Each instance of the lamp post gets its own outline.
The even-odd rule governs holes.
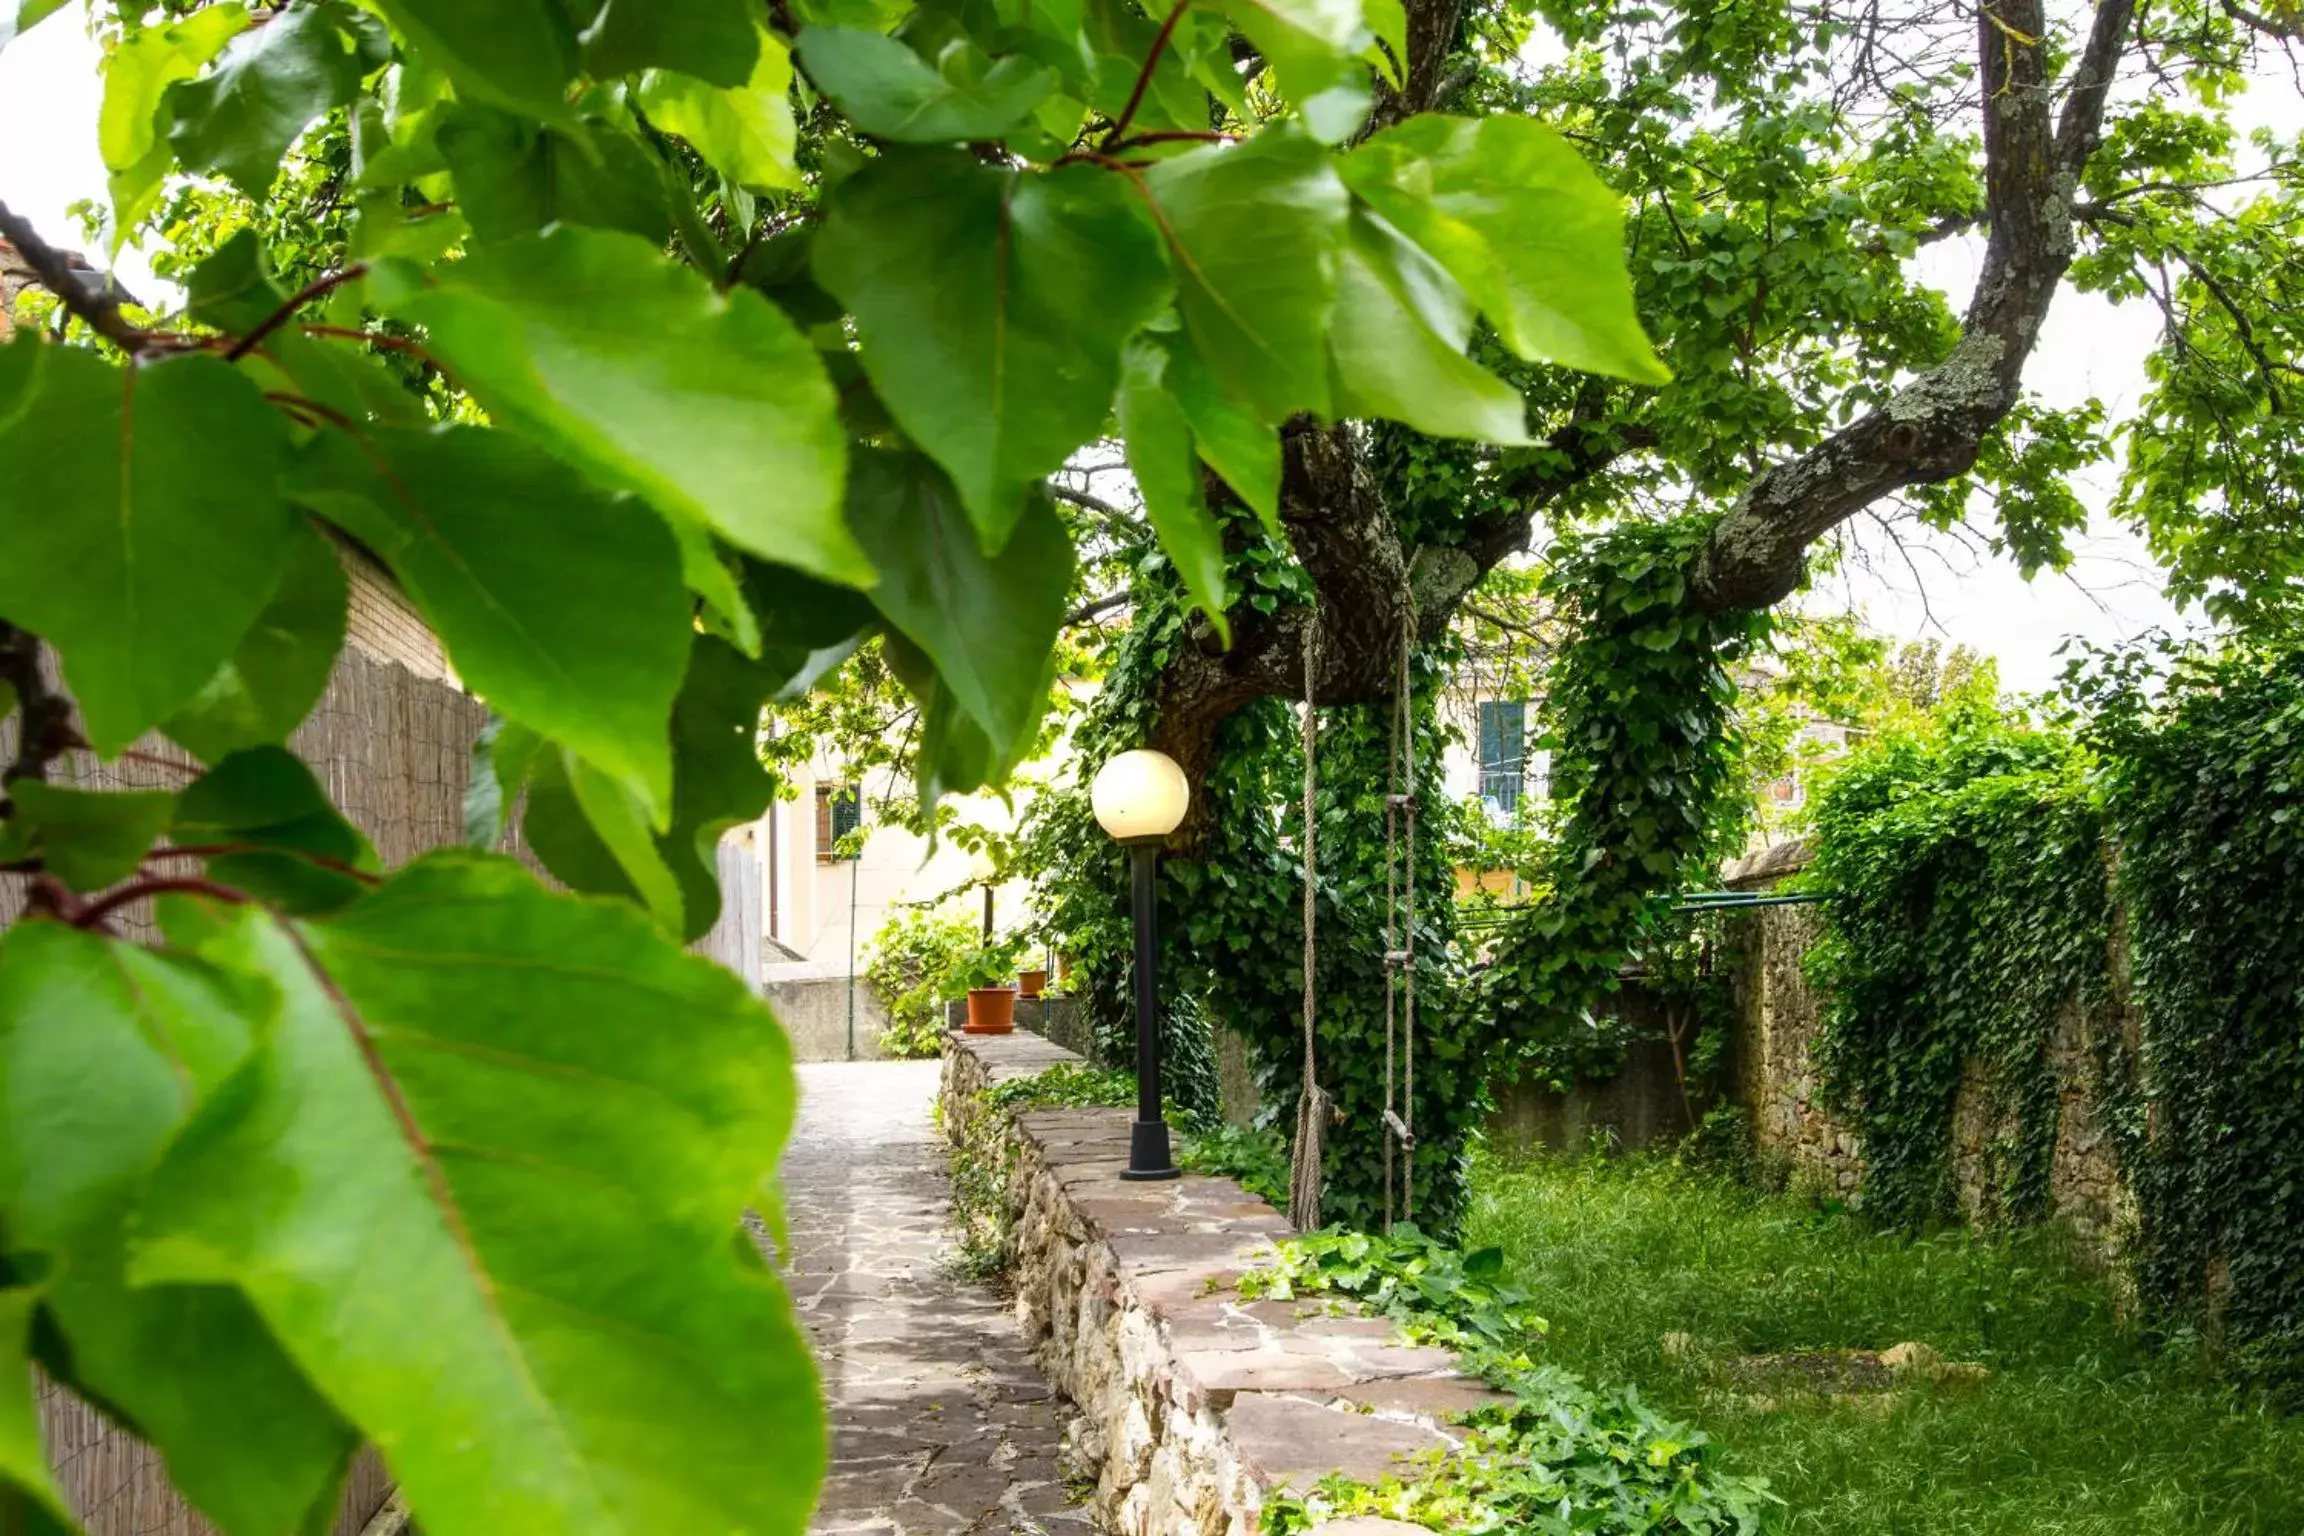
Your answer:
[[[1181,822],[1189,802],[1189,787],[1181,768],[1162,752],[1141,749],[1120,753],[1100,767],[1091,788],[1092,808],[1103,830],[1128,849],[1131,858],[1135,954],[1134,976],[1139,1090],[1138,1116],[1132,1128],[1129,1166],[1120,1175],[1129,1180],[1176,1179],[1167,1128],[1162,1117],[1159,1024],[1156,981],[1155,894],[1154,880],[1159,846]]]

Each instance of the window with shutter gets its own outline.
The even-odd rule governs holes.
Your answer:
[[[1483,700],[1478,705],[1479,793],[1484,803],[1493,814],[1509,815],[1516,809],[1524,787],[1527,707],[1526,700]]]

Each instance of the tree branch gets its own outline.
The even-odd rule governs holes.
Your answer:
[[[152,336],[123,316],[120,306],[126,294],[108,274],[87,273],[99,281],[92,287],[72,265],[72,257],[47,243],[29,222],[0,202],[0,238],[5,238],[25,260],[44,287],[54,294],[67,310],[100,335],[134,356],[153,350]]]
[[[13,689],[20,709],[18,739],[14,759],[0,775],[0,791],[20,779],[46,780],[49,765],[80,742],[72,724],[71,703],[63,694],[49,687],[40,665],[40,641],[32,633],[0,620],[0,679]],[[0,817],[12,809],[4,794],[0,793]]]

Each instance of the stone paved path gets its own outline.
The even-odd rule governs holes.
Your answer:
[[[794,1252],[786,1277],[812,1337],[829,1401],[834,1437],[831,1469],[813,1531],[854,1536],[1086,1536],[1094,1527],[1061,1486],[1059,1440],[1073,1409],[1044,1384],[1004,1303],[987,1288],[961,1279],[946,1265],[948,1184],[931,1112],[940,1070],[938,1062],[803,1064],[801,1117],[782,1171]]]

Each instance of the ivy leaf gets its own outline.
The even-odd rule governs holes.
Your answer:
[[[610,483],[636,490],[669,514],[692,517],[738,547],[841,583],[869,585],[872,570],[840,519],[840,492],[844,450],[834,396],[813,348],[771,304],[748,289],[720,295],[695,271],[669,262],[643,241],[605,231],[563,228],[542,237],[493,245],[439,269],[427,288],[400,279],[375,285],[384,308],[429,328],[431,348],[490,413]]]
[[[167,792],[89,792],[25,778],[9,788],[13,811],[0,828],[0,863],[38,857],[46,870],[74,891],[89,891],[108,886],[132,874],[168,823],[177,797]]]
[[[377,360],[346,339],[320,340],[292,324],[278,327],[238,364],[267,388],[300,395],[355,420],[370,418],[398,425],[420,424],[426,419],[420,401]],[[194,318],[236,337],[251,334],[281,309],[291,295],[279,287],[269,270],[261,240],[253,229],[241,228],[194,269],[187,284],[188,309]]]
[[[309,767],[282,746],[259,746],[225,757],[177,797],[171,840],[182,847],[218,846],[247,850],[209,857],[208,870],[214,880],[282,909],[301,913],[331,910],[357,897],[364,887],[360,876],[380,873],[382,865],[365,837],[341,817]]]
[[[1466,356],[1474,317],[1462,289],[1435,261],[1378,218],[1355,209],[1344,250],[1331,348],[1337,371],[1337,404],[1341,414],[1387,417],[1434,436],[1465,438],[1515,446],[1528,445],[1525,400],[1515,389]]]
[[[653,70],[642,78],[638,100],[656,127],[683,138],[708,164],[739,186],[764,191],[794,189],[802,184],[795,160],[797,130],[789,96],[792,79],[791,59],[782,41],[760,32],[756,63],[749,75],[726,89],[692,71]]]
[[[11,501],[40,515],[0,518],[0,612],[55,645],[93,746],[108,757],[193,699],[229,656],[274,593],[293,548],[294,515],[274,484],[287,447],[285,426],[249,380],[213,356],[189,356],[122,371],[88,350],[51,346],[29,335],[0,350],[0,462],[9,465]]]
[[[9,1112],[0,1118],[0,1200],[13,1250],[45,1254],[55,1265],[46,1302],[76,1385],[122,1413],[167,1456],[172,1478],[205,1514],[227,1530],[285,1533],[312,1529],[312,1516],[333,1514],[338,1485],[357,1438],[281,1351],[243,1297],[215,1287],[129,1286],[126,1245],[143,1182],[177,1131],[244,1060],[270,1002],[269,993],[185,957],[39,920],[13,927],[0,949],[0,1088]]]
[[[552,129],[485,105],[457,104],[441,115],[432,138],[452,171],[458,207],[478,242],[519,239],[560,223],[624,231],[660,248],[668,241],[674,221],[666,197],[663,165],[649,148],[630,132],[589,121]]]
[[[1056,72],[1020,55],[997,59],[979,81],[962,84],[939,74],[905,43],[879,33],[844,27],[810,26],[801,31],[794,45],[811,80],[868,136],[900,143],[950,143],[999,139],[1025,121],[1037,106],[1056,91]]]
[[[4,49],[8,44],[47,17],[64,8],[70,0],[0,0],[0,49]]]
[[[567,90],[577,71],[577,44],[565,10],[556,0],[374,0],[375,6],[427,62],[438,67],[468,100],[485,102],[549,122],[568,122]]]
[[[300,522],[283,575],[273,595],[227,659],[193,699],[163,722],[164,732],[196,756],[211,764],[241,747],[285,741],[321,698],[346,632],[348,589],[342,562],[330,537]]]
[[[1278,501],[1281,473],[1281,453],[1277,428],[1261,422],[1222,393],[1196,351],[1181,337],[1163,338],[1170,355],[1164,378],[1189,420],[1199,455],[1261,520],[1268,531],[1279,537]]]
[[[959,704],[1003,751],[1037,726],[1046,702],[1045,682],[1073,573],[1071,545],[1045,496],[1031,495],[1014,535],[997,556],[982,552],[948,479],[924,458],[860,449],[851,471],[850,522],[884,576],[872,600],[893,625],[927,654]]]
[[[1205,504],[1190,424],[1183,408],[1163,384],[1169,356],[1156,341],[1141,336],[1130,345],[1117,410],[1127,461],[1156,534],[1195,603],[1207,614],[1227,647],[1231,642],[1225,596],[1225,567],[1222,532]]]
[[[241,34],[224,50],[213,72],[173,88],[171,140],[177,158],[190,171],[222,174],[253,200],[265,200],[289,146],[323,113],[352,101],[366,70],[339,26],[334,5],[306,4],[275,12],[269,20]]]
[[[690,620],[676,546],[668,530],[642,504],[603,494],[559,462],[502,431],[465,427],[433,432],[380,431],[371,436],[377,462],[337,432],[325,433],[308,444],[292,492],[379,554],[436,630],[463,680],[500,712],[568,745],[639,792],[660,817],[669,812],[671,785],[666,726],[686,659]]]
[[[98,121],[98,146],[107,170],[114,210],[111,246],[115,252],[155,205],[173,157],[169,136],[169,88],[196,75],[248,22],[247,8],[236,0],[204,7],[166,25],[148,26],[119,40],[106,53],[101,68],[105,85]]]
[[[57,1536],[77,1530],[51,1472],[40,1425],[30,1351],[32,1326],[40,1303],[40,1290],[27,1285],[0,1289],[0,1527],[29,1536]],[[0,46],[8,39],[0,31]]]
[[[866,371],[899,425],[951,475],[988,551],[1003,548],[1024,504],[1023,488],[1058,466],[1099,428],[1109,412],[1125,340],[1164,305],[1170,289],[1156,234],[1120,178],[1084,166],[1030,175],[984,165],[962,150],[898,150],[882,155],[835,191],[814,244],[814,267],[823,285],[854,312]]]
[[[582,39],[586,71],[600,80],[653,68],[677,71],[723,88],[738,89],[754,78],[756,60],[777,44],[763,35],[753,20],[754,8],[744,0],[606,0]]]
[[[338,915],[293,925],[243,908],[201,950],[206,958],[269,981],[283,1005],[257,1054],[174,1144],[151,1181],[134,1275],[140,1281],[236,1286],[254,1302],[286,1348],[370,1439],[389,1448],[393,1472],[430,1536],[801,1529],[826,1453],[813,1369],[789,1305],[738,1223],[789,1133],[795,1094],[784,1033],[737,977],[674,946],[628,906],[549,894],[510,859],[460,852],[432,854]]]
[[[1324,346],[1335,297],[1337,256],[1349,200],[1325,150],[1305,135],[1268,129],[1242,145],[1206,147],[1169,159],[1138,176],[1169,245],[1186,333],[1224,392],[1269,425],[1301,411],[1331,414]]]
[[[1621,202],[1563,138],[1535,120],[1511,115],[1476,119],[1424,114],[1375,135],[1341,163],[1352,191],[1450,271],[1516,355],[1652,384],[1671,379],[1638,323],[1624,254]]]

